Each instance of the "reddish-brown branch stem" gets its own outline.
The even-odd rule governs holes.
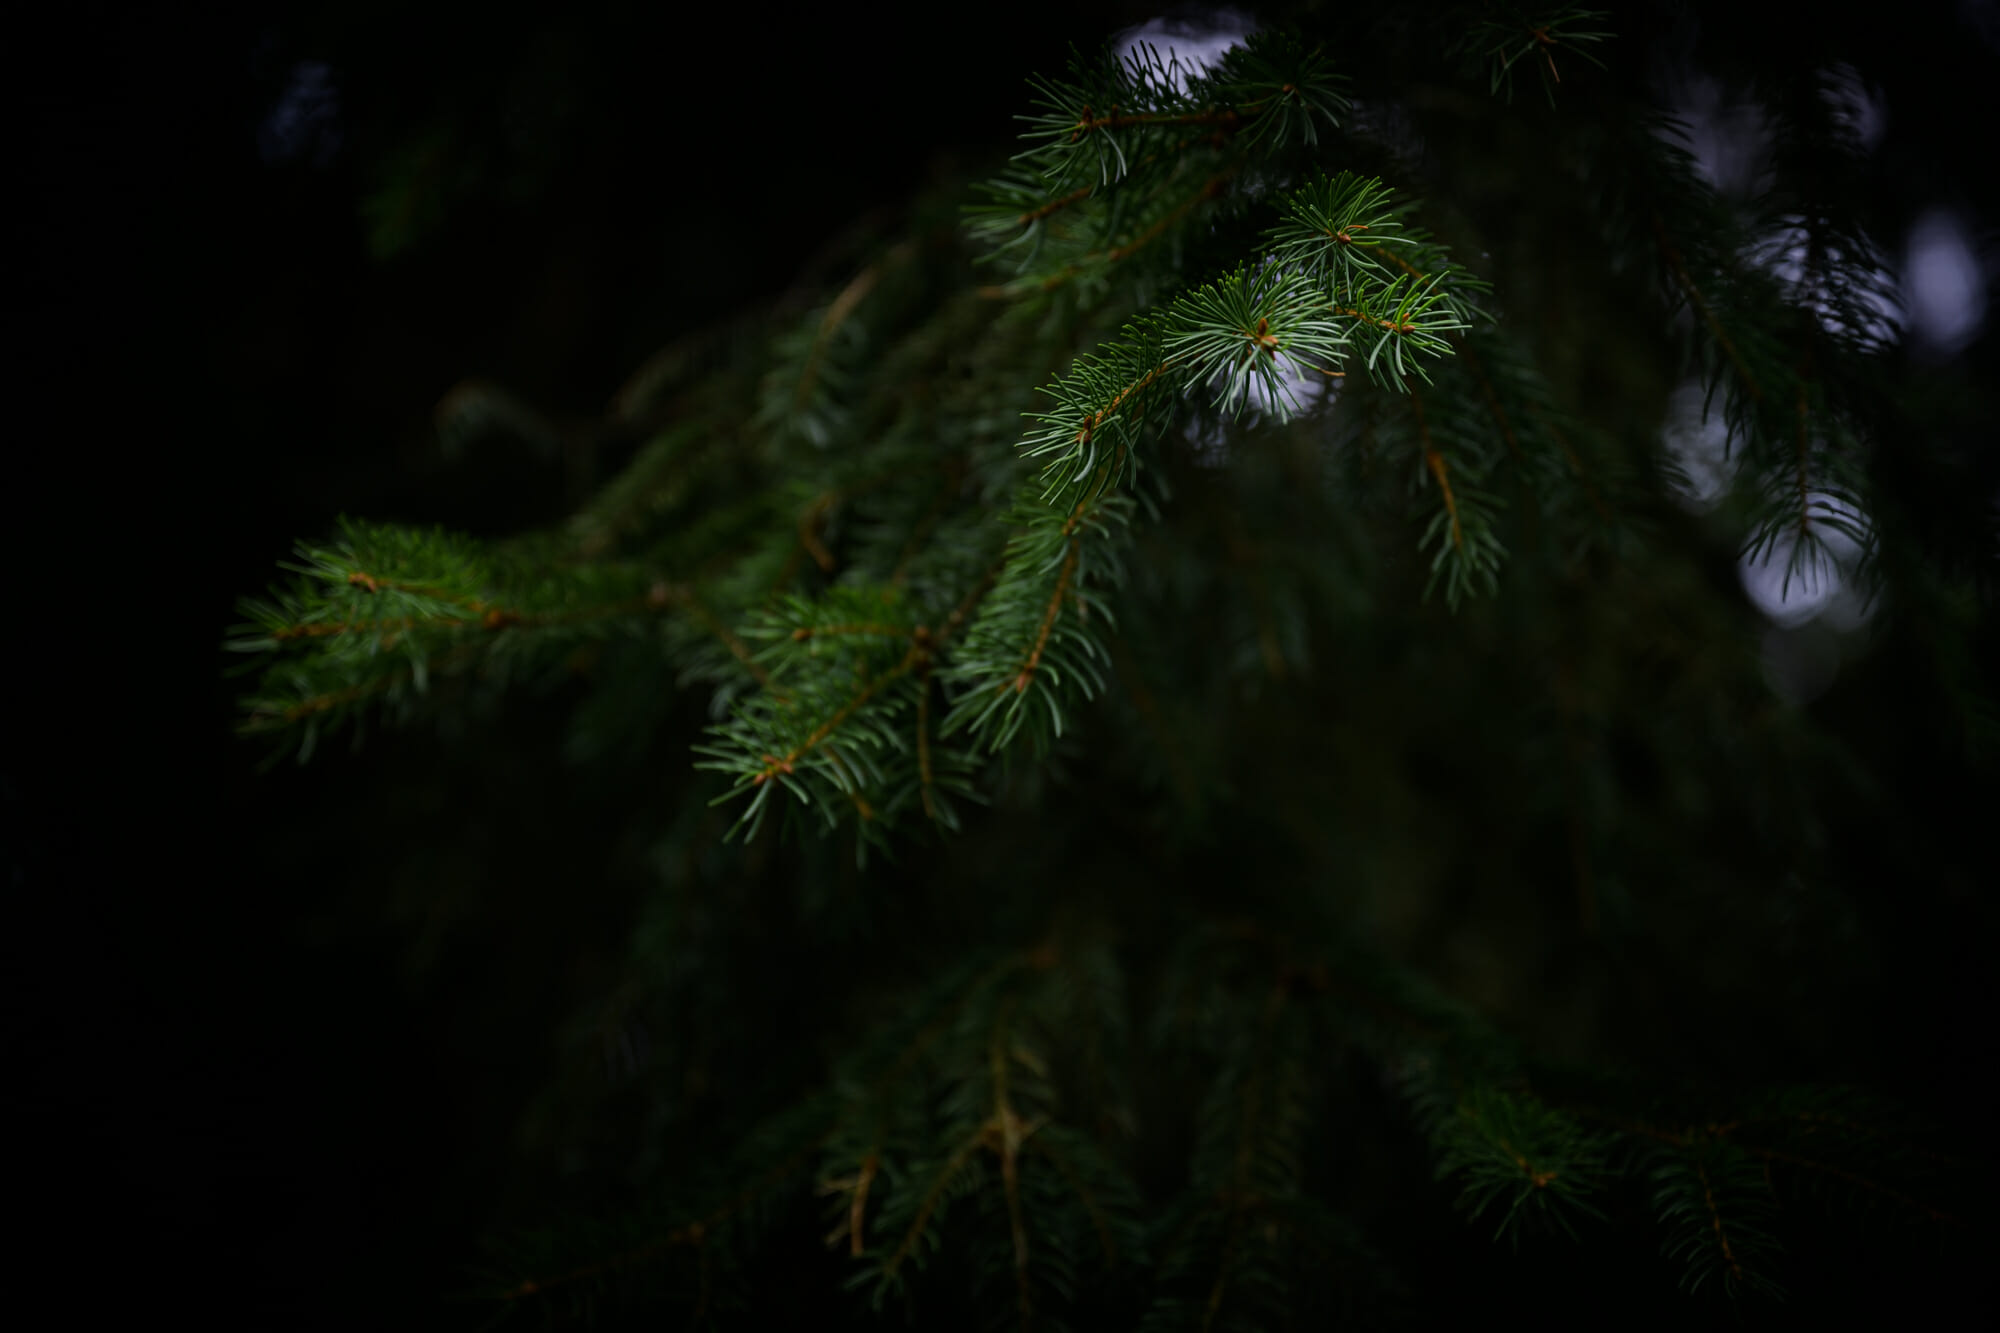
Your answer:
[[[1016,224],[1025,228],[1091,196],[1096,186],[1085,186],[1019,214]],[[1188,137],[1166,149],[1147,154],[1137,165],[1141,168],[1148,166],[1164,157],[1181,153],[1196,143],[1207,142],[1219,144],[1228,137],[1225,131],[1212,131]]]
[[[1537,1167],[1525,1156],[1504,1139],[1499,1139],[1499,1146],[1517,1166],[1532,1186],[1537,1189],[1547,1188],[1560,1174],[1553,1170]]]
[[[832,573],[837,562],[819,536],[818,528],[825,515],[842,498],[836,493],[829,493],[818,498],[801,514],[798,531],[801,544],[823,572]]]
[[[1560,77],[1552,55],[1552,48],[1555,44],[1549,35],[1546,27],[1535,27],[1529,29],[1531,35],[1540,47],[1540,52],[1547,64],[1550,74],[1556,83],[1560,84]]]
[[[1763,390],[1744,362],[1734,343],[1695,284],[1677,248],[1673,244],[1661,219],[1656,216],[1653,221],[1657,245],[1691,305],[1701,317],[1737,372],[1747,391],[1754,400],[1763,399]]]
[[[827,345],[832,335],[848,319],[877,283],[882,275],[885,263],[894,262],[906,257],[913,248],[906,242],[891,251],[884,261],[867,266],[847,284],[830,305],[818,329],[794,395],[794,407],[803,406],[817,378]]]
[[[373,576],[363,571],[353,571],[348,574],[345,581],[350,585],[357,586],[372,594],[387,590],[392,590],[468,606],[476,610],[483,609],[477,598],[463,597],[420,585],[404,583],[390,578]]]
[[[862,1255],[864,1248],[864,1228],[866,1199],[879,1166],[879,1155],[871,1151],[864,1159],[850,1207],[849,1227],[850,1231],[850,1256],[858,1258]]]
[[[1196,192],[1185,199],[1167,214],[1121,245],[1090,254],[1035,282],[1025,285],[996,285],[979,288],[980,295],[990,298],[1003,298],[1025,289],[1036,288],[1050,290],[1071,280],[1100,262],[1121,262],[1157,239],[1199,204],[1220,194],[1225,183],[1239,168],[1231,166],[1213,176]]]
[[[455,630],[477,627],[489,630],[553,627],[660,609],[662,602],[651,594],[643,597],[556,615],[538,615],[490,605],[475,600],[459,602],[478,616],[476,620],[429,617],[411,617],[331,623],[310,623],[281,627],[272,631],[272,637],[280,641],[331,636],[350,633],[381,632],[393,635],[417,629]]]
[[[1147,125],[1200,124],[1217,126],[1227,132],[1238,128],[1247,117],[1233,108],[1224,108],[1188,113],[1147,113],[1132,115],[1113,114],[1105,117],[1094,117],[1088,107],[1083,115],[1073,128],[1071,142],[1076,142],[1084,135],[1099,129],[1116,129]],[[1262,102],[1245,111],[1263,107]]]
[[[883,687],[928,658],[928,649],[920,644],[915,644],[898,664],[865,683],[859,691],[785,756],[765,755],[765,767],[753,778],[753,783],[760,784],[782,773],[790,773],[800,759],[826,742],[828,738]],[[856,795],[857,804],[869,818],[873,815]]]
[[[388,689],[400,675],[362,685],[312,697],[286,708],[281,715],[285,722],[297,722],[315,714],[351,703]]]
[[[1079,530],[1093,503],[1115,475],[1125,456],[1125,445],[1121,442],[1110,458],[1100,465],[1089,493],[1077,503],[1062,529],[1063,536],[1068,539],[1069,548],[1039,628],[1035,643],[1021,669],[1011,680],[1002,682],[1000,689],[1012,688],[1016,693],[1025,692],[1040,664],[1065,600],[1072,592],[1072,582],[1080,559],[1081,539]],[[1163,364],[1134,385],[1122,390],[1112,404],[1089,418],[1079,432],[1079,442],[1087,440],[1090,431],[1128,397],[1158,377],[1166,369]]]
[[[984,1143],[987,1128],[983,1126],[961,1142],[936,1174],[903,1240],[884,1266],[884,1276],[893,1277],[920,1238],[945,1189],[970,1156]]]
[[[1415,411],[1419,434],[1427,465],[1438,483],[1450,520],[1453,548],[1463,549],[1463,535],[1454,496],[1448,478],[1445,460],[1435,446],[1428,428],[1420,396],[1412,391],[1411,400]]]
[[[1705,1166],[1697,1162],[1696,1169],[1703,1191],[1705,1204],[1710,1215],[1712,1226],[1722,1250],[1723,1256],[1735,1277],[1740,1281],[1743,1276],[1743,1271],[1733,1252],[1724,1228],[1720,1212],[1716,1206]]]
[[[772,687],[769,674],[756,660],[742,640],[713,614],[690,590],[680,589],[674,597],[719,640],[762,687],[768,690]]]
[[[1220,173],[1206,181],[1201,190],[1178,205],[1174,209],[1124,244],[1105,251],[1103,257],[1114,262],[1125,259],[1155,239],[1199,204],[1220,194],[1226,180],[1234,170]]]
[[[1116,1266],[1119,1253],[1116,1240],[1101,1202],[1086,1182],[1078,1176],[1066,1156],[1049,1146],[1047,1139],[1037,1141],[1034,1148],[1041,1156],[1052,1163],[1081,1202],[1097,1233],[1107,1265]]]
[[[851,785],[845,793],[864,822],[870,822],[876,817],[872,807],[859,790],[859,785],[831,742],[822,743],[821,748],[828,760]]]
[[[1379,254],[1400,268],[1407,274],[1421,280],[1426,276],[1384,243],[1357,240],[1351,233],[1370,229],[1365,223],[1335,230],[1327,229],[1324,233],[1340,244],[1351,248],[1366,249]]]
[[[313,623],[280,627],[272,632],[271,638],[279,641],[330,636],[351,633],[377,631],[403,631],[423,626],[458,627],[468,623],[460,620],[426,620],[410,617],[399,619],[328,623]]]
[[[1371,317],[1356,309],[1344,307],[1333,307],[1334,312],[1354,319],[1364,324],[1382,328],[1401,334],[1413,333],[1416,327],[1412,324]]]
[[[500,608],[486,607],[479,622],[408,619],[373,622],[346,622],[330,626],[311,625],[283,627],[273,632],[273,638],[281,640],[355,632],[389,631],[385,646],[391,646],[395,635],[419,627],[462,629],[476,625],[492,631],[517,627],[535,628],[569,624],[646,610],[658,611],[668,604],[657,588],[643,598],[556,616],[531,616]],[[414,674],[414,667],[363,684],[309,698],[284,709],[280,715],[285,722],[294,722],[382,692]],[[463,642],[425,665],[431,670],[445,671],[466,659],[472,646]],[[478,609],[484,604],[475,602],[466,605]]]
[[[1086,198],[1092,193],[1094,186],[1084,186],[1061,197],[1047,202],[1036,208],[1022,213],[1018,219],[1019,226],[1027,226]]]
[[[1012,1004],[1011,997],[1001,1008],[988,1042],[989,1067],[993,1093],[993,1113],[988,1125],[989,1143],[1001,1157],[1003,1190],[1008,1211],[1013,1254],[1018,1313],[1024,1329],[1031,1325],[1033,1312],[1028,1277],[1028,1243],[1020,1193],[1018,1163],[1020,1147],[1030,1128],[1024,1126],[1009,1097],[1009,1043],[1008,1022]]]
[[[1267,97],[1239,108],[1211,108],[1196,112],[1120,114],[1115,105],[1108,116],[1096,117],[1087,105],[1072,131],[1071,142],[1076,142],[1082,135],[1098,129],[1115,129],[1144,125],[1199,124],[1216,126],[1226,133],[1233,133],[1269,108],[1276,99]],[[1280,96],[1293,94],[1297,89],[1288,82],[1280,90]]]
[[[1107,405],[1085,418],[1076,435],[1076,444],[1081,445],[1089,443],[1096,428],[1111,417],[1127,400],[1138,394],[1154,383],[1174,365],[1175,358],[1170,357],[1141,378],[1120,390]],[[1114,464],[1122,463],[1125,446],[1121,443],[1110,463],[1100,468],[1098,478],[1100,482],[1115,474]],[[1075,523],[1076,515],[1072,514],[1071,525]],[[1065,527],[1066,534],[1072,529]]]
[[[996,580],[1005,562],[1004,557],[990,566],[980,580],[959,603],[932,637],[933,648],[940,646],[961,626]]]
[[[880,265],[871,265],[851,280],[830,306],[816,333],[793,395],[794,409],[803,408],[817,379],[829,339],[865,297],[879,279]]]
[[[1019,673],[1009,683],[1016,693],[1024,692],[1038,668],[1078,564],[1081,540],[1072,533],[1068,551],[1053,593],[1044,614],[1035,643]]]

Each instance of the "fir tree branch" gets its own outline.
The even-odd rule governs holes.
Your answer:
[[[810,1116],[751,1131],[722,1173],[676,1163],[702,1187],[516,1271],[508,1302],[670,1268],[698,1319],[724,1309],[759,1217],[810,1162],[828,1246],[843,1246],[878,1305],[945,1249],[1027,1324],[1146,1305],[1146,1328],[1317,1326],[1310,1282],[1360,1250],[1311,1191],[1316,1081],[1335,1047],[1363,1049],[1399,1084],[1461,1209],[1513,1241],[1537,1222],[1574,1232],[1618,1183],[1644,1185],[1688,1288],[1765,1291],[1794,1191],[1965,1226],[1915,1139],[1834,1094],[1786,1094],[1711,1107],[1619,1076],[1600,1114],[1550,1091],[1597,1075],[1536,1069],[1502,1032],[1331,925],[1337,885],[1268,888],[1235,867],[1282,864],[1290,837],[1349,795],[1389,789],[1327,832],[1324,865],[1372,865],[1371,820],[1424,826],[1474,807],[1404,783],[1351,742],[1312,732],[1280,779],[1232,759],[1218,699],[1267,690],[1244,734],[1279,755],[1298,716],[1455,753],[1454,785],[1515,755],[1427,721],[1405,660],[1535,690],[1554,644],[1556,737],[1514,736],[1552,771],[1439,846],[1381,864],[1391,886],[1515,858],[1546,871],[1568,847],[1584,929],[1617,934],[1642,888],[1672,903],[1667,841],[1712,824],[1701,765],[1672,770],[1708,736],[1779,735],[1718,750],[1742,775],[1744,845],[1807,848],[1807,868],[1848,850],[1822,775],[1797,773],[1827,718],[1775,705],[1727,596],[1694,601],[1705,556],[1638,564],[1624,525],[1656,499],[1633,485],[1623,445],[1653,431],[1653,390],[1688,372],[1722,412],[1743,479],[1718,521],[1742,523],[1745,557],[1786,560],[1783,593],[1853,542],[1865,564],[1893,460],[1878,449],[1908,417],[1879,315],[1891,279],[1861,221],[1868,188],[1821,69],[1780,86],[1769,192],[1747,203],[1720,197],[1646,111],[1602,95],[1589,122],[1530,121],[1538,161],[1576,162],[1617,264],[1639,263],[1661,309],[1609,312],[1527,274],[1504,302],[1418,225],[1415,199],[1333,162],[1375,152],[1366,129],[1337,144],[1345,86],[1310,44],[1259,34],[1201,73],[1147,51],[1041,82],[1027,145],[964,228],[1016,268],[981,288],[933,223],[826,289],[648,364],[620,396],[620,424],[672,422],[563,530],[512,545],[350,524],[289,568],[305,581],[253,610],[235,645],[265,670],[248,722],[292,735],[413,706],[431,679],[579,670],[621,678],[595,725],[642,736],[668,680],[716,685],[704,758],[747,837],[774,811],[807,811],[877,847],[1004,781],[990,756],[1019,740],[1047,751],[1114,675],[1194,814],[1200,768],[1215,819],[1147,822],[1158,792],[1109,785],[1151,759],[1114,730],[1054,771],[1151,866],[1211,844],[1218,857],[1193,896],[1151,895],[1120,951],[1060,938],[948,969],[907,993],[871,964],[938,928],[1006,928],[1053,897],[1111,911],[1117,880],[1087,857],[1067,880],[961,878],[949,913],[897,906],[885,952],[858,945],[795,983],[816,1005],[838,981],[891,1014],[842,1053]],[[1114,1087],[1143,1063],[1118,1050],[1125,964],[1147,983],[1158,941],[1175,944],[1158,1010],[1162,1060],[1207,1078],[1184,1192],[1143,1197],[1108,1140],[1131,1119]],[[1589,10],[1477,17],[1461,50],[1494,94],[1531,68],[1552,98],[1602,37]],[[1408,562],[1370,562],[1362,537],[1406,523],[1451,605],[1488,590],[1516,530],[1556,597],[1536,606],[1525,582],[1439,640],[1425,618],[1382,619]],[[1542,257],[1576,220],[1525,186],[1503,197],[1450,168],[1424,174],[1453,236],[1491,237],[1503,264]],[[1955,687],[1975,677],[1980,582],[1904,557],[1918,655],[1950,656]],[[775,871],[807,924],[876,925],[874,879],[831,879],[811,848]],[[663,1061],[664,1145],[767,1094],[763,1081],[686,1112],[708,1051]],[[1585,614],[1609,615],[1643,670],[1718,702],[1658,718],[1622,655],[1575,659]],[[1386,696],[1312,704],[1302,667],[1333,643],[1353,672],[1408,645]],[[1515,325],[1524,314],[1604,314],[1609,351],[1539,359]],[[1663,312],[1689,326],[1684,366],[1615,365]],[[1159,514],[1167,477],[1195,479],[1196,522],[1139,547],[1134,521]],[[701,926],[643,959],[657,973],[727,963]],[[1764,884],[1770,860],[1717,849],[1682,865]],[[693,895],[710,829],[671,840]],[[1502,115],[1474,86],[1407,100]],[[1081,1286],[1098,1257],[1151,1292]],[[1452,169],[1508,143],[1512,131],[1459,145]],[[1204,923],[1199,902],[1241,903],[1244,922]],[[1604,384],[1642,384],[1629,411],[1605,407]]]
[[[1751,400],[1761,402],[1765,396],[1762,386],[1690,273],[1681,252],[1668,235],[1664,221],[1655,215],[1653,225],[1660,254],[1689,305],[1693,309],[1734,368],[1738,380]]]
[[[1182,69],[1175,60],[1162,61],[1156,50],[1143,47],[1124,60],[1109,59],[1090,65],[1073,59],[1070,82],[1033,78],[1042,109],[1022,136],[1036,146],[1026,155],[1043,177],[1065,192],[1091,166],[1101,186],[1125,177],[1158,141],[1158,130],[1190,125],[1214,129],[1257,146],[1281,147],[1294,138],[1315,143],[1322,125],[1334,127],[1346,103],[1339,90],[1341,82],[1322,55],[1280,35],[1258,33],[1224,54],[1219,64],[1207,73]]]
[[[1459,519],[1457,505],[1452,493],[1443,458],[1437,450],[1424,418],[1421,395],[1413,391],[1409,397],[1416,416],[1418,434],[1424,461],[1436,481],[1449,523],[1450,542],[1454,551],[1462,551],[1464,546],[1463,530]]]
[[[1534,16],[1509,6],[1506,19],[1481,17],[1453,48],[1460,53],[1485,60],[1490,71],[1490,93],[1499,94],[1504,89],[1507,102],[1512,102],[1514,68],[1524,60],[1535,69],[1551,107],[1555,106],[1554,89],[1562,83],[1554,53],[1562,49],[1602,70],[1606,66],[1582,47],[1604,41],[1612,35],[1601,28],[1586,26],[1609,18],[1607,13],[1570,7]]]
[[[1019,1174],[1019,1154],[1022,1143],[1038,1129],[1040,1121],[1024,1124],[1008,1096],[1008,1079],[1011,1053],[1008,1044],[1008,1023],[1012,1001],[1002,1006],[987,1050],[993,1093],[993,1113],[987,1127],[987,1146],[997,1152],[1001,1160],[1002,1186],[1007,1208],[1018,1316],[1024,1331],[1032,1325],[1034,1311],[1028,1276],[1029,1257],[1027,1231],[1023,1215]]]

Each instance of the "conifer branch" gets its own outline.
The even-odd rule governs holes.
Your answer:
[[[1606,66],[1585,48],[1608,39],[1611,33],[1593,25],[1610,17],[1604,12],[1567,7],[1533,17],[1522,11],[1509,12],[1505,18],[1481,17],[1453,49],[1474,59],[1484,59],[1490,72],[1490,94],[1501,94],[1511,103],[1515,68],[1524,61],[1535,69],[1551,107],[1555,106],[1555,90],[1562,82],[1555,55],[1560,49],[1602,70]]]
[[[1424,418],[1421,395],[1411,392],[1410,400],[1416,416],[1418,433],[1425,463],[1437,483],[1449,522],[1451,545],[1454,550],[1463,551],[1464,537],[1458,514],[1457,505],[1452,493],[1443,458],[1436,448]]]
[[[1821,1089],[1715,1100],[1620,1070],[1554,1071],[1395,956],[1342,934],[1340,893],[1230,881],[1326,839],[1315,874],[1387,850],[1370,827],[1475,810],[1458,849],[1386,864],[1412,882],[1510,863],[1573,870],[1576,917],[1605,944],[1669,902],[1675,865],[1765,883],[1770,859],[1664,862],[1739,778],[1747,846],[1795,848],[1802,884],[1848,849],[1823,827],[1856,793],[1825,775],[1829,716],[1778,706],[1729,598],[1703,597],[1703,551],[1650,549],[1653,475],[1675,464],[1628,446],[1656,431],[1650,386],[1629,413],[1604,405],[1603,385],[1695,383],[1741,479],[1704,529],[1738,524],[1744,559],[1785,559],[1784,583],[1832,570],[1874,578],[1879,520],[1912,635],[1970,686],[1983,575],[1947,571],[1915,512],[1886,510],[1912,403],[1893,389],[1892,277],[1860,220],[1871,178],[1818,70],[1775,91],[1769,192],[1725,199],[1654,115],[1592,88],[1591,118],[1536,117],[1537,162],[1573,164],[1614,267],[1636,263],[1654,298],[1633,312],[1507,271],[1580,221],[1524,186],[1501,202],[1451,169],[1423,172],[1428,202],[1348,166],[1397,157],[1389,133],[1343,129],[1346,85],[1311,42],[1260,33],[1199,71],[1147,49],[1039,82],[1023,151],[962,220],[1001,271],[985,284],[950,226],[843,256],[847,277],[650,360],[619,395],[611,436],[638,456],[562,529],[506,543],[349,522],[286,567],[303,582],[247,609],[232,646],[262,671],[245,723],[310,748],[322,731],[531,681],[590,680],[585,739],[637,754],[688,685],[713,690],[699,762],[745,838],[775,815],[855,834],[857,853],[958,831],[957,800],[1029,792],[1010,747],[1047,754],[1115,679],[1138,721],[1075,744],[1049,779],[1144,863],[1144,931],[1118,918],[1117,871],[1059,855],[1068,879],[917,873],[956,892],[949,913],[899,904],[884,960],[935,924],[1012,931],[1062,900],[1062,925],[1035,945],[962,959],[915,987],[857,953],[796,969],[806,1009],[852,1000],[890,1015],[836,1049],[828,1085],[712,1163],[685,1133],[765,1094],[674,1009],[659,1169],[674,1204],[542,1248],[493,1290],[508,1303],[664,1275],[680,1313],[721,1313],[792,1190],[824,1214],[804,1238],[844,1252],[879,1307],[945,1249],[1023,1324],[1144,1311],[1144,1329],[1319,1326],[1319,1290],[1367,1250],[1317,1193],[1315,1104],[1331,1055],[1358,1052],[1399,1088],[1461,1210],[1501,1238],[1615,1225],[1602,1201],[1640,1183],[1687,1288],[1768,1293],[1795,1193],[1965,1226],[1944,1187],[1965,1164],[1928,1155],[1890,1112]],[[1410,106],[1500,116],[1515,73],[1583,92],[1601,15],[1570,8],[1469,19],[1460,85],[1411,93]],[[671,830],[672,894],[703,904],[635,954],[634,970],[699,1017],[730,957],[708,925],[734,898],[704,891],[713,822]],[[1184,1188],[1161,1192],[1121,1165],[1120,1134],[1154,1132],[1121,1097],[1152,1057],[1200,1092]],[[848,927],[881,919],[876,878],[831,878],[814,843],[774,861],[799,921]],[[1554,726],[1437,728],[1423,704],[1443,662],[1510,699],[1553,696]],[[1448,620],[1383,612],[1442,583],[1450,606],[1492,591],[1516,536],[1529,554],[1504,602]],[[1446,792],[1406,784],[1347,732],[1455,755]],[[1258,772],[1217,703],[1262,694],[1242,732],[1278,754],[1299,716],[1295,771]],[[1544,354],[1533,317],[1605,318],[1604,352]],[[1158,1009],[1155,1057],[1123,1050],[1127,977]],[[1416,222],[1495,248],[1500,295]],[[1161,894],[1146,873],[1213,845],[1209,882]],[[1669,317],[1687,326],[1681,363],[1623,375]],[[1491,813],[1454,798],[1519,762]],[[1343,653],[1336,701],[1306,677],[1331,644]],[[1382,801],[1321,830],[1320,814],[1381,783]],[[1154,743],[1180,802],[1157,819],[1158,793]],[[1421,560],[1370,552],[1399,529]],[[1394,117],[1398,98],[1370,96],[1370,122]],[[1770,902],[1789,924],[1825,906]]]
[[[1694,1292],[1713,1276],[1728,1292],[1755,1291],[1776,1295],[1780,1288],[1762,1272],[1762,1266],[1778,1249],[1765,1226],[1775,1207],[1761,1169],[1748,1154],[1711,1140],[1696,1142],[1655,1169],[1655,1207],[1668,1230],[1666,1253],[1685,1264],[1684,1284]]]
[[[1123,178],[1159,143],[1159,131],[1193,124],[1219,131],[1254,147],[1281,147],[1295,138],[1311,145],[1324,127],[1334,127],[1347,104],[1326,58],[1281,35],[1258,33],[1226,53],[1215,68],[1205,72],[1183,67],[1173,58],[1163,61],[1155,49],[1142,47],[1123,60],[1073,61],[1070,81],[1033,78],[1042,109],[1022,136],[1035,145],[1025,156],[1044,179],[1070,190],[1069,183],[1090,170],[1101,186]]]
[[[1001,1158],[1002,1187],[1007,1209],[1018,1315],[1024,1331],[1031,1325],[1034,1313],[1028,1275],[1029,1254],[1026,1226],[1023,1215],[1019,1174],[1019,1154],[1022,1143],[1039,1126],[1023,1124],[1008,1095],[1009,1056],[1007,1023],[1012,1002],[1003,1005],[987,1050],[993,1098],[993,1117],[988,1126],[989,1144]]]
[[[963,1167],[987,1140],[987,1127],[982,1125],[958,1142],[942,1165],[931,1174],[930,1181],[913,1220],[905,1232],[902,1240],[883,1265],[883,1280],[893,1280],[904,1262],[909,1259],[920,1239],[924,1237],[930,1219]]]
[[[1727,357],[1746,393],[1754,401],[1763,401],[1764,390],[1710,304],[1696,284],[1679,249],[1672,242],[1661,219],[1656,216],[1653,223],[1659,251],[1686,300],[1707,328],[1718,346]]]
[[[1696,1161],[1695,1168],[1702,1192],[1702,1198],[1724,1262],[1736,1282],[1741,1283],[1744,1277],[1743,1270],[1731,1247],[1721,1214],[1715,1203],[1714,1190],[1704,1165]]]
[[[1129,259],[1179,226],[1199,206],[1222,196],[1229,181],[1240,169],[1231,165],[1210,176],[1195,190],[1127,239],[1119,243],[1087,254],[1037,278],[1019,280],[1015,283],[982,287],[981,294],[991,298],[1008,298],[1031,290],[1048,292],[1085,275]]]
[[[682,605],[727,649],[729,653],[756,682],[761,687],[770,690],[774,689],[770,676],[740,637],[718,618],[702,599],[687,588],[670,589],[655,593]]]

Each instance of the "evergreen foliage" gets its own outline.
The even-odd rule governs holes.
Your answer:
[[[761,927],[822,958],[796,981],[800,1048],[732,1084],[699,1116],[675,1107],[703,1055],[663,1052],[643,1079],[658,1108],[625,1211],[506,1240],[480,1297],[557,1316],[661,1307],[694,1326],[756,1326],[762,1266],[804,1241],[838,1257],[825,1308],[944,1327],[969,1310],[997,1328],[1269,1329],[1422,1316],[1423,1292],[1344,1202],[1343,1128],[1386,1092],[1468,1219],[1525,1249],[1645,1229],[1687,1296],[1764,1310],[1787,1289],[1788,1224],[1810,1202],[1962,1235],[1972,1170],[1937,1127],[1795,1061],[1762,1067],[1788,1018],[1749,1010],[1740,985],[1782,937],[1801,989],[1840,985],[1858,948],[1835,811],[1904,809],[1835,717],[1783,703],[1765,679],[1741,599],[1710,576],[1718,552],[1781,568],[1785,591],[1844,581],[1921,648],[1937,726],[1964,740],[1965,772],[1991,782],[1993,509],[1914,510],[1901,468],[1941,485],[1985,465],[1929,447],[1892,322],[1893,284],[1862,207],[1861,144],[1820,69],[1761,90],[1774,128],[1767,189],[1746,203],[1706,181],[1675,122],[1609,75],[1616,23],[1586,10],[1516,17],[1489,6],[1438,40],[1380,27],[1425,114],[1535,137],[1557,202],[1543,233],[1510,235],[1506,180],[1469,129],[1462,176],[1417,165],[1377,68],[1312,26],[1253,34],[1205,69],[1141,45],[1034,80],[1021,153],[974,192],[947,184],[804,312],[706,336],[648,368],[618,407],[650,437],[566,527],[496,542],[357,520],[300,549],[289,587],[245,606],[246,727],[305,759],[330,735],[587,680],[571,751],[589,764],[682,762],[663,695],[699,691],[712,721],[694,748],[721,824],[692,806],[657,831],[668,872],[632,948],[632,985],[667,1031],[731,1007],[730,944],[700,945],[734,875],[789,874],[794,911]],[[1639,1050],[1536,1049],[1517,993],[1490,1012],[1385,919],[1421,883],[1542,959],[1567,949],[1684,983],[1688,1022],[1731,1016],[1698,1080]],[[1691,519],[1672,497],[1696,486],[1659,438],[1668,390],[1685,371],[1724,430],[1737,478],[1715,515]],[[1560,321],[1590,325],[1641,369],[1603,371]],[[1560,236],[1578,255],[1537,274],[1519,260]],[[1207,873],[1155,875],[1156,857],[1190,857]],[[1482,878],[1522,896],[1495,916]]]

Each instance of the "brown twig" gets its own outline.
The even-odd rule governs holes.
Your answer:
[[[1420,395],[1412,391],[1411,397],[1426,463],[1438,484],[1450,519],[1452,543],[1455,549],[1463,549],[1462,529],[1454,496],[1448,478],[1445,460],[1435,446],[1427,424]]]

